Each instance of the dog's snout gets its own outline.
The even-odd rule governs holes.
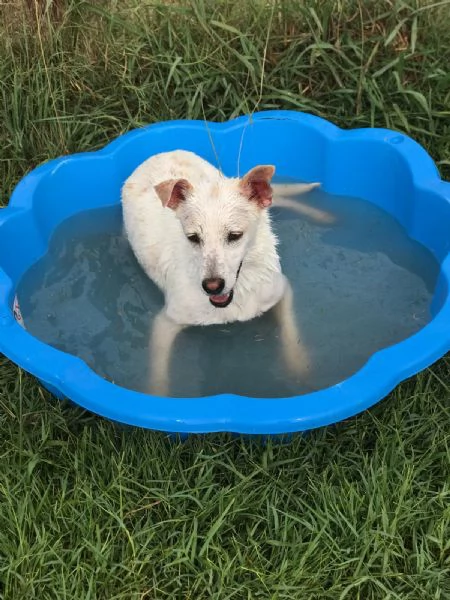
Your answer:
[[[205,278],[202,282],[202,286],[205,292],[209,294],[220,294],[223,290],[225,286],[225,281],[221,278]]]

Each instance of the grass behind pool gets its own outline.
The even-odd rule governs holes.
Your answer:
[[[450,598],[449,365],[448,359],[402,385],[386,401],[352,420],[293,438],[290,444],[278,445],[223,435],[191,438],[185,443],[168,440],[164,435],[116,425],[55,400],[32,379],[2,358],[0,374],[0,597],[7,599],[218,599],[390,599],[445,600]],[[181,117],[221,120],[257,109],[285,108],[310,111],[346,127],[387,126],[410,134],[427,148],[447,178],[450,172],[450,2],[332,1],[165,2],[56,0],[48,2],[0,2],[0,185],[4,204],[16,182],[38,163],[61,154],[98,148],[120,133],[148,122]]]

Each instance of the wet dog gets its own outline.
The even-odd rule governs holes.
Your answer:
[[[270,184],[276,168],[270,165],[256,166],[241,178],[228,178],[212,165],[193,153],[179,150],[153,156],[140,165],[126,181],[122,191],[122,202],[125,231],[134,253],[143,269],[165,294],[165,305],[154,321],[152,330],[150,392],[166,396],[169,392],[169,371],[171,350],[177,335],[186,326],[218,324],[252,319],[275,307],[280,324],[281,340],[284,358],[290,371],[298,375],[305,375],[309,367],[308,355],[301,339],[295,319],[291,286],[282,271],[277,250],[277,240],[272,228],[268,208],[273,204],[291,208],[321,223],[331,222],[329,214],[295,200],[291,196],[308,191],[320,184]]]

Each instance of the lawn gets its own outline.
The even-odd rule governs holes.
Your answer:
[[[7,600],[103,599],[270,600],[446,600],[450,599],[450,361],[446,359],[397,388],[384,402],[354,419],[279,443],[220,435],[191,437],[185,442],[169,439],[162,434],[124,427],[90,415],[66,402],[57,401],[26,374],[1,357],[0,384],[0,598]],[[127,130],[162,119],[189,118],[220,120],[262,109],[281,108],[302,110],[328,118],[345,127],[387,126],[408,133],[426,147],[447,179],[450,175],[450,1],[344,0],[168,0],[161,2],[146,0],[7,0],[0,3],[0,188],[3,205],[17,181],[38,163],[61,154],[95,149]]]

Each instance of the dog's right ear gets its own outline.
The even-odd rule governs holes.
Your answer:
[[[163,206],[176,210],[183,201],[185,201],[192,188],[191,184],[185,179],[170,179],[162,182],[155,186],[154,188],[161,201]]]

